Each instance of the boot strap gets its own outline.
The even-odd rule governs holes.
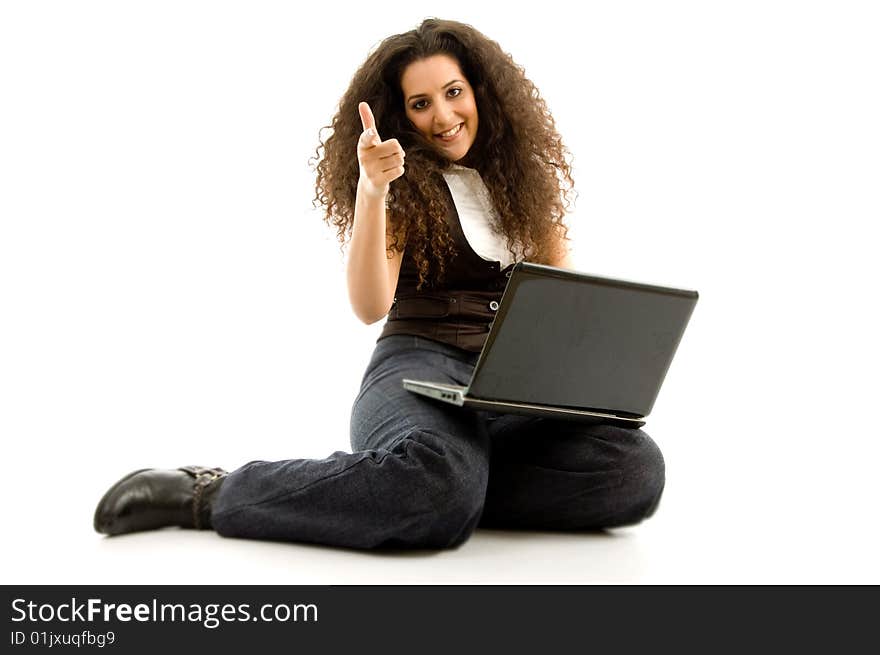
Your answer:
[[[225,476],[229,473],[221,468],[216,467],[211,468],[196,466],[184,466],[179,469],[191,475],[195,478],[193,490],[193,524],[195,529],[203,529],[202,516],[203,495],[205,490],[211,483],[220,478]]]

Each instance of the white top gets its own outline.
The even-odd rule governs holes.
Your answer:
[[[487,261],[499,261],[502,269],[515,261],[506,247],[506,239],[492,228],[493,218],[497,216],[486,187],[478,171],[452,163],[450,170],[442,173],[449,187],[456,207],[464,235],[474,252]]]

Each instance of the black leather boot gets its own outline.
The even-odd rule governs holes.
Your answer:
[[[195,466],[185,466],[177,469],[141,469],[128,474],[113,485],[105,494],[98,504],[94,515],[94,527],[97,532],[110,535],[162,528],[168,526],[196,529],[211,529],[211,508],[215,497],[228,473],[224,469]]]

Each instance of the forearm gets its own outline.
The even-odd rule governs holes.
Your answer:
[[[349,297],[353,311],[359,319],[368,324],[375,322],[387,314],[393,301],[394,290],[391,286],[389,272],[389,261],[386,248],[386,217],[385,198],[368,195],[359,184],[357,193],[354,219],[346,272]]]

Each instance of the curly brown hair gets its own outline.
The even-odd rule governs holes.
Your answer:
[[[391,183],[387,199],[390,248],[401,253],[406,245],[419,270],[419,287],[441,281],[455,249],[446,222],[447,209],[442,174],[452,164],[438,148],[422,136],[406,116],[400,78],[409,64],[441,53],[455,59],[474,91],[480,125],[469,153],[457,163],[476,169],[485,183],[498,216],[494,228],[506,237],[508,249],[514,257],[549,264],[568,235],[563,221],[574,185],[569,161],[570,155],[556,129],[555,122],[537,88],[501,46],[469,25],[447,20],[427,19],[416,29],[384,39],[354,75],[330,125],[321,128],[316,156],[309,162],[318,161],[314,205],[325,207],[324,221],[335,227],[341,245],[351,236],[359,174],[356,147],[363,129],[357,103],[367,101],[375,114],[377,130],[383,140],[396,137],[406,153],[406,174]],[[320,136],[328,128],[333,132],[325,141]]]

